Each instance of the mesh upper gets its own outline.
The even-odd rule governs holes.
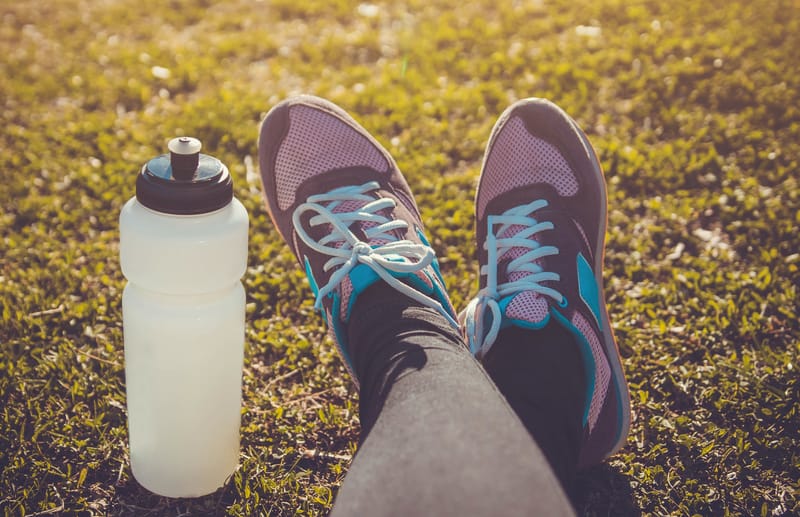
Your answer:
[[[353,289],[351,280],[350,280],[349,276],[346,276],[339,285],[341,300],[340,305],[341,309],[339,317],[341,321],[345,321],[346,317],[346,309],[349,305]]]
[[[537,293],[532,291],[526,291],[516,295],[507,307],[505,313],[507,317],[517,320],[527,321],[533,323],[539,323],[545,320],[549,312],[549,305],[546,299]]]
[[[289,130],[277,153],[275,165],[275,176],[278,206],[283,211],[294,203],[296,190],[306,180],[321,173],[339,168],[363,166],[382,172],[389,172],[390,165],[379,149],[371,142],[369,138],[336,116],[311,107],[296,105],[289,110]]]
[[[594,390],[592,394],[588,417],[588,426],[590,431],[593,429],[598,419],[603,406],[610,381],[611,373],[610,367],[599,339],[588,320],[577,311],[573,314],[572,323],[586,338],[590,345],[595,365],[595,381]]]
[[[560,195],[566,197],[574,196],[578,191],[578,181],[570,166],[558,149],[551,144],[530,134],[521,118],[514,116],[508,120],[495,138],[487,156],[484,166],[484,173],[480,188],[480,196],[477,201],[478,217],[482,218],[487,203],[496,197],[517,188],[537,183],[544,183],[553,186]]]
[[[505,313],[507,317],[514,319],[537,323],[544,321],[548,314],[549,308],[547,300],[537,292],[531,291],[524,291],[514,296],[512,300],[507,307]],[[520,247],[515,247],[505,252],[502,256],[498,257],[498,261],[513,260],[527,253],[531,249]],[[499,278],[497,283],[511,282],[519,280],[531,274],[525,270],[508,273],[507,278]],[[520,225],[512,225],[497,238],[510,238],[527,227]],[[542,267],[541,259],[532,262]],[[533,236],[531,240],[537,240]]]

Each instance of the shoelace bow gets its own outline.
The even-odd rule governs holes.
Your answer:
[[[389,219],[378,212],[395,208],[396,202],[389,198],[376,198],[366,193],[379,190],[379,184],[373,181],[357,186],[348,186],[337,188],[322,194],[310,196],[305,203],[299,205],[293,214],[293,224],[299,238],[315,251],[332,257],[322,266],[325,272],[338,268],[331,276],[328,282],[318,290],[314,308],[321,310],[323,299],[337,287],[357,264],[365,264],[394,289],[426,306],[436,310],[447,318],[455,327],[459,326],[441,303],[421,293],[394,277],[389,271],[397,273],[415,273],[431,265],[435,258],[435,252],[431,247],[406,240],[399,240],[394,230],[406,231],[409,226],[406,221]],[[331,232],[317,241],[310,237],[300,223],[301,217],[308,211],[317,213],[310,220],[310,226],[331,225]],[[359,239],[349,228],[354,222],[373,223],[371,227],[361,227],[367,240],[379,239],[389,242],[375,247]],[[356,211],[333,212],[337,206],[350,201],[364,202]]]
[[[535,212],[548,206],[547,200],[537,200],[527,204],[514,207],[499,215],[489,215],[488,220],[487,236],[483,247],[488,253],[487,262],[480,270],[480,276],[487,276],[486,285],[470,303],[467,309],[467,333],[473,353],[481,349],[484,354],[496,339],[499,332],[502,318],[499,301],[512,295],[526,291],[532,291],[552,299],[559,304],[563,304],[564,296],[557,290],[541,284],[546,281],[557,281],[561,278],[557,273],[545,271],[536,261],[545,257],[559,254],[557,246],[542,245],[533,237],[540,232],[553,229],[554,225],[548,221],[537,221],[533,216]],[[506,278],[510,278],[513,273],[524,272],[529,273],[516,280],[498,284],[498,265],[503,256],[514,248],[526,248],[530,250],[511,260],[506,267]],[[482,336],[476,335],[476,325],[482,325],[482,321],[476,323],[475,316],[479,306],[488,307],[492,314],[491,326]],[[525,227],[509,237],[502,237],[513,226]],[[480,311],[481,320],[484,312]]]

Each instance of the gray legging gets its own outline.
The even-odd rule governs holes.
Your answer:
[[[531,435],[530,425],[518,416],[493,380],[468,352],[461,338],[437,312],[418,306],[381,284],[361,294],[349,325],[350,355],[361,383],[360,404],[362,443],[334,503],[333,516],[441,515],[575,515],[559,480],[561,472],[573,472],[577,444],[572,441],[550,445],[547,458]],[[549,408],[530,409],[527,420],[543,420]],[[557,435],[565,419],[553,414],[553,427],[544,434]],[[566,437],[575,434],[574,429],[563,429]]]

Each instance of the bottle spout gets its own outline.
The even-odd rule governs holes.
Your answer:
[[[164,213],[183,215],[208,213],[227,205],[233,198],[232,180],[229,171],[221,161],[214,157],[200,152],[202,147],[200,140],[190,137],[178,137],[168,142],[169,153],[154,157],[143,166],[136,179],[136,196],[140,203],[153,210]]]
[[[200,152],[202,145],[198,139],[184,136],[172,139],[168,144],[168,148],[170,152],[170,162],[173,177],[178,180],[192,180],[198,168]]]

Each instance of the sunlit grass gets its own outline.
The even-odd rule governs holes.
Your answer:
[[[599,1],[459,2],[437,0],[371,3],[285,0],[210,2],[140,0],[4,2],[0,14],[0,368],[0,507],[8,516],[43,512],[115,514],[322,514],[329,508],[357,445],[357,396],[312,307],[307,283],[263,211],[254,168],[258,123],[274,102],[304,91],[330,98],[355,115],[394,154],[416,194],[455,304],[460,308],[476,289],[471,201],[485,143],[495,118],[511,101],[528,96],[548,97],[564,107],[586,129],[606,168],[610,205],[605,287],[631,386],[635,416],[628,446],[605,466],[581,477],[574,499],[585,514],[790,514],[800,512],[798,341],[800,112],[800,81],[795,50],[800,48],[800,7],[791,0],[712,3]],[[249,302],[240,470],[223,490],[200,500],[172,501],[150,495],[133,480],[128,465],[120,302],[124,280],[119,269],[117,217],[122,204],[133,195],[135,172],[175,135],[192,134],[231,168],[238,196],[251,213],[250,266],[244,280]]]

